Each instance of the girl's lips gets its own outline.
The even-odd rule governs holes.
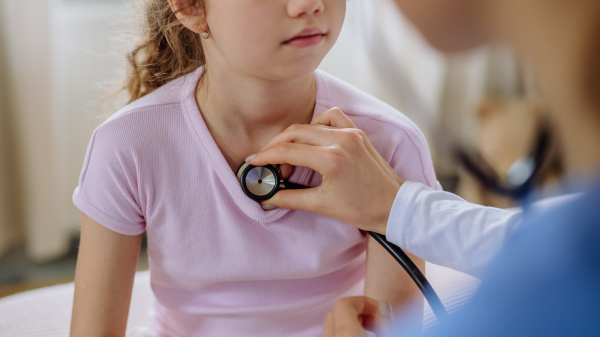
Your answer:
[[[325,34],[313,34],[311,35],[296,37],[284,42],[285,45],[296,48],[304,48],[317,45],[321,43],[323,41]]]
[[[288,40],[284,41],[283,44],[291,47],[298,48],[303,48],[312,46],[320,44],[323,40],[326,34],[320,28],[315,27],[313,28],[307,28],[303,30],[293,37]]]

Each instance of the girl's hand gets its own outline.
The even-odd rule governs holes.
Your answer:
[[[289,209],[310,211],[351,224],[361,229],[385,234],[389,214],[396,195],[403,182],[373,146],[362,131],[356,128],[350,119],[337,107],[321,114],[314,119],[312,125],[293,125],[273,139],[254,157],[249,157],[249,163],[258,166],[269,164],[286,164],[311,168],[322,175],[323,181],[319,187],[302,190],[286,190],[280,191],[270,199],[262,202],[263,208],[267,209],[273,206]],[[281,168],[284,176],[292,170],[285,166]]]
[[[391,326],[392,320],[392,313],[390,305],[385,302],[380,302],[368,297],[360,296],[356,297],[349,297],[341,299],[335,302],[334,310],[327,315],[323,333],[323,337],[372,337],[376,336],[373,330]]]

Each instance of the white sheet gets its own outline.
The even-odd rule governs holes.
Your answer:
[[[71,316],[74,287],[73,283],[38,289],[0,299],[0,336],[5,337],[61,337],[68,336]],[[457,272],[453,270],[427,263],[426,274],[432,285],[437,292],[447,309],[451,312],[468,302],[477,289],[479,282],[476,278]],[[149,272],[145,271],[136,273],[127,329],[127,337],[152,336],[143,332],[150,325],[150,320],[147,314],[154,299],[149,282],[150,278]],[[428,305],[425,305],[424,326],[427,327],[435,323],[436,319]]]
[[[0,336],[5,337],[59,337],[64,337],[69,335],[74,288],[74,283],[66,284],[38,289],[7,297],[0,300]],[[136,273],[128,322],[128,336],[130,331],[136,330],[140,327],[149,326],[150,322],[146,314],[154,299],[150,286],[149,272],[145,271]]]

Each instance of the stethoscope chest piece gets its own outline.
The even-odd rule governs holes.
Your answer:
[[[274,165],[259,166],[255,166],[248,163],[244,163],[237,170],[236,175],[245,194],[250,198],[257,201],[261,201],[269,199],[280,190],[289,189],[304,189],[309,187],[298,184],[282,179],[280,172]]]
[[[281,182],[279,171],[273,165],[259,166],[254,166],[248,163],[243,163],[238,169],[236,174],[238,179],[240,182],[242,189],[247,196],[258,201],[266,200],[272,197],[280,188],[280,180]]]

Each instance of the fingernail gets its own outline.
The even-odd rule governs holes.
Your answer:
[[[276,209],[277,207],[271,204],[263,204],[265,205],[261,205],[262,209],[265,211],[270,211]]]
[[[256,154],[253,154],[249,156],[245,159],[245,162],[249,162],[250,161],[256,157]]]
[[[391,318],[393,316],[392,309],[391,305],[387,302],[385,301],[380,301],[379,304],[379,313],[383,316]]]

